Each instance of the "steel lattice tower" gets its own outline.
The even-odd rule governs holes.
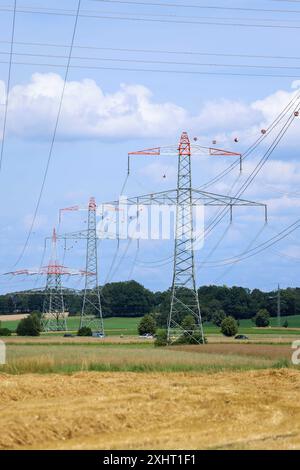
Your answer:
[[[176,229],[174,259],[174,266],[170,312],[168,322],[168,341],[172,341],[183,333],[179,330],[181,321],[186,315],[191,315],[195,318],[196,329],[200,332],[202,342],[204,338],[198,294],[196,286],[194,264],[193,215],[193,203],[191,173],[191,153],[190,142],[187,133],[183,133],[180,141],[178,155],[178,170],[176,216]],[[186,334],[194,335],[194,331],[190,331],[186,330]]]
[[[267,222],[267,208],[265,204],[251,201],[230,195],[217,194],[193,188],[191,174],[191,156],[230,157],[237,157],[240,169],[242,172],[242,154],[217,148],[205,147],[195,143],[191,144],[187,133],[183,131],[179,144],[163,147],[155,147],[128,153],[128,164],[127,179],[130,174],[130,162],[132,156],[148,156],[152,157],[169,156],[176,156],[178,160],[178,167],[177,188],[139,196],[127,198],[127,205],[136,207],[156,205],[167,205],[176,206],[176,218],[174,264],[170,308],[167,323],[168,343],[175,342],[184,335],[192,337],[194,342],[203,343],[204,339],[200,308],[195,278],[195,261],[194,256],[195,242],[199,237],[194,234],[194,222],[193,209],[200,205],[202,207],[223,207],[227,209],[230,215],[230,222],[232,222],[232,215],[233,207],[260,207],[264,209],[265,215],[265,222]],[[120,200],[107,203],[118,209]]]
[[[45,297],[43,306],[42,321],[42,331],[67,331],[67,326],[66,315],[64,305],[61,277],[63,273],[63,267],[58,264],[57,259],[57,253],[56,246],[57,238],[56,231],[54,228],[52,239],[52,255],[51,260],[47,268],[47,279],[45,291]]]
[[[96,216],[97,206],[94,198],[91,198],[89,203],[88,212],[88,227],[86,236],[87,240],[86,269],[87,275],[86,274],[85,287],[80,324],[80,328],[85,326],[90,328],[101,334],[104,334],[103,318],[102,313],[100,290],[98,282],[98,267],[97,244],[97,237]]]

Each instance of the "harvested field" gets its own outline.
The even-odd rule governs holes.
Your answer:
[[[0,449],[208,449],[212,448],[239,449],[300,449],[300,404],[299,400],[300,376],[297,371],[282,369],[234,373],[228,372],[214,374],[176,373],[163,374],[107,373],[79,373],[71,376],[61,375],[0,375]]]

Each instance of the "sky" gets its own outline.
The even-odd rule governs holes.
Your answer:
[[[188,131],[191,140],[196,136],[198,145],[209,146],[215,139],[218,147],[242,153],[261,135],[261,129],[267,128],[300,88],[300,57],[299,50],[300,6],[295,2],[270,0],[232,1],[172,1],[172,7],[163,7],[169,2],[157,1],[149,5],[83,0],[74,41],[74,47],[52,156],[39,209],[26,250],[20,258],[32,221],[44,174],[58,111],[78,0],[17,0],[15,32],[2,170],[0,174],[0,239],[1,273],[46,265],[50,256],[50,244],[44,241],[56,226],[61,233],[83,229],[86,225],[86,214],[66,213],[58,227],[59,208],[86,204],[92,195],[100,203],[118,199],[127,171],[127,155],[130,151],[178,143],[182,131]],[[203,248],[196,253],[197,285],[217,284],[236,285],[272,291],[279,283],[283,286],[298,286],[300,254],[297,231],[270,249],[238,263],[224,264],[223,260],[234,258],[270,238],[298,219],[300,203],[299,119],[295,121],[243,197],[268,204],[269,221],[267,226],[260,208],[236,208],[232,225],[225,218],[205,240]],[[154,291],[167,289],[172,283],[173,241],[142,241],[138,250],[136,242],[121,241],[118,252],[116,240],[106,240],[99,243],[100,282],[135,279]],[[177,157],[140,157],[133,160],[131,174],[126,186],[126,194],[132,196],[176,188]],[[0,0],[0,130],[3,126],[6,98],[13,0]],[[246,160],[241,176],[237,169],[206,190],[227,195],[238,190],[271,143],[274,134]],[[193,161],[193,187],[199,188],[229,165],[228,157],[195,157]],[[81,242],[59,246],[59,255],[70,268],[82,269],[85,265],[85,245]],[[43,286],[46,279],[0,275],[0,293]],[[67,286],[81,287],[84,279],[64,279]],[[205,225],[215,214],[208,208],[205,212]]]

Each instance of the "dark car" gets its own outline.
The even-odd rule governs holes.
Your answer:
[[[64,333],[64,337],[67,338],[73,338],[74,336],[74,335],[66,333],[65,335]]]
[[[234,339],[239,340],[248,340],[249,338],[245,335],[238,335],[234,337],[236,338]]]

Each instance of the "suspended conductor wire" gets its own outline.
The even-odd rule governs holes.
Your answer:
[[[181,3],[155,2],[138,1],[120,0],[90,0],[99,3],[107,3],[111,5],[116,4],[136,5],[147,6],[154,6],[168,8],[172,7],[177,8],[207,9],[208,10],[220,10],[243,11],[267,12],[278,13],[300,13],[300,10],[273,9],[269,9],[238,7],[228,7],[212,5],[205,5]]]
[[[300,60],[300,56],[259,55],[251,54],[237,54],[219,53],[211,52],[173,50],[151,49],[119,48],[106,47],[92,46],[80,44],[76,44],[73,49],[83,49],[120,52],[125,52],[147,54],[185,55],[192,56],[209,56],[222,57],[255,58],[259,59],[292,60]],[[14,45],[28,46],[45,47],[66,48],[70,46],[64,44],[52,43],[30,42],[18,41],[14,41]],[[10,44],[10,41],[0,40],[0,44]]]
[[[274,245],[286,238],[291,234],[300,228],[300,218],[292,224],[281,231],[271,238],[261,243],[255,247],[250,249],[247,254],[245,252],[245,256],[242,256],[242,253],[234,257],[221,260],[217,260],[205,263],[208,265],[211,265],[211,267],[218,267],[232,264],[233,263],[242,261],[256,255],[265,250],[270,248]]]
[[[132,242],[132,239],[130,238],[120,259],[113,272],[112,272],[110,280],[113,280],[114,277],[126,257],[127,254]]]
[[[246,190],[253,181],[257,175],[261,170],[271,155],[277,147],[285,135],[291,124],[295,118],[294,112],[287,120],[283,127],[280,131],[276,138],[265,153],[264,155],[238,191],[232,198],[237,198],[241,197]],[[205,230],[205,234],[210,232],[225,216],[229,209],[227,207],[222,210],[222,214],[216,218],[216,221],[212,224]]]
[[[55,123],[54,130],[52,138],[49,152],[40,190],[32,221],[22,250],[14,266],[18,265],[23,257],[28,245],[34,226],[40,205],[46,182],[51,161],[58,128],[59,123],[61,114],[66,85],[69,73],[73,49],[74,45],[78,22],[80,9],[81,5],[81,0],[79,0],[75,19],[71,42],[65,74],[64,78],[64,82],[60,98],[58,111]]]
[[[201,264],[204,263],[210,259],[219,247],[232,227],[232,224],[228,224],[226,228],[221,236],[215,245],[207,255],[201,263]]]
[[[249,252],[249,251],[253,246],[265,230],[266,226],[266,224],[264,224],[260,229],[254,238],[247,246],[245,250],[241,253],[241,257]],[[238,258],[237,260],[230,265],[217,279],[216,282],[217,283],[223,279],[223,278],[229,274],[236,264],[238,264],[239,260]]]
[[[6,134],[7,126],[7,119],[8,111],[9,97],[11,82],[11,77],[12,63],[14,43],[15,33],[15,26],[16,14],[17,0],[14,0],[14,5],[12,23],[12,31],[10,45],[9,61],[7,81],[5,101],[3,122],[2,137],[0,157],[0,173],[2,169],[4,152]]]
[[[133,277],[134,270],[136,266],[139,254],[140,248],[140,240],[137,240],[136,250],[135,251],[135,255],[132,263],[128,277],[128,281],[130,281],[134,278]]]

